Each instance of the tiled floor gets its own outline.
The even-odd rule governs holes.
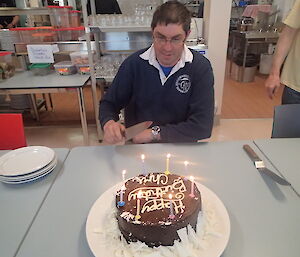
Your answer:
[[[243,140],[249,140],[265,138],[270,138],[272,127],[272,119],[222,119],[219,125],[214,125],[212,136],[208,141],[220,141]],[[70,148],[84,145],[81,127],[79,126],[60,126],[26,127],[25,132],[28,145],[44,145],[50,147],[66,147]],[[89,128],[89,144],[92,145],[101,145],[100,144],[97,138],[96,127],[92,125]]]

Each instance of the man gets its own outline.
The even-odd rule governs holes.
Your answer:
[[[96,0],[95,4],[96,10],[96,14],[122,14],[118,3],[117,0]],[[89,2],[88,0],[87,9],[89,15],[91,14],[91,10],[90,1]]]
[[[125,125],[128,127],[143,121],[153,121],[152,128],[145,130],[132,139],[134,143],[164,142],[191,142],[210,137],[213,124],[214,106],[213,72],[209,61],[199,53],[188,49],[184,43],[190,32],[191,15],[184,5],[176,1],[168,1],[156,9],[151,24],[153,39],[153,43],[150,48],[138,51],[126,59],[122,64],[111,86],[100,102],[100,121],[104,131],[104,142],[111,144],[121,143],[124,139],[125,126],[117,122],[120,110],[125,107]]]
[[[300,104],[300,34],[300,0],[296,0],[296,1],[291,11],[287,17],[284,22],[285,26],[283,29],[278,41],[271,69],[270,74],[265,84],[269,97],[272,99],[275,94],[278,90],[281,84],[285,85],[282,97],[282,104]],[[280,79],[280,74],[281,66],[285,60],[282,71]]]
[[[15,27],[19,21],[19,16],[0,16],[0,29],[7,29]],[[0,3],[0,7],[16,7],[14,0],[1,0]]]

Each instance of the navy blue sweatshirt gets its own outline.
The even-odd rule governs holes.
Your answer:
[[[142,59],[139,55],[148,49],[143,49],[129,56],[122,64],[117,74],[107,92],[100,102],[99,113],[100,122],[102,127],[109,120],[118,120],[121,109],[125,108],[125,126],[128,127],[143,121],[153,121],[153,125],[159,125],[161,129],[161,142],[193,142],[210,137],[213,125],[214,109],[214,81],[212,69],[210,62],[201,54],[192,50],[193,58],[192,63],[186,62],[185,66],[169,77],[163,86],[159,76],[159,71],[146,60]]]

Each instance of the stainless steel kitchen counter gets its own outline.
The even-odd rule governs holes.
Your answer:
[[[237,45],[237,40],[241,40],[243,47],[243,57],[242,74],[242,78],[243,76],[245,71],[246,61],[246,57],[248,52],[248,48],[250,44],[267,44],[274,43],[276,44],[279,37],[279,32],[271,31],[247,31],[243,32],[239,31],[231,31],[230,33],[230,37],[232,37],[232,45],[230,53],[230,74],[232,71],[232,64],[234,56],[234,50],[236,49]]]

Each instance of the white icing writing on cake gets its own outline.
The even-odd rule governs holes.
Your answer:
[[[154,211],[156,210],[160,210],[164,208],[170,209],[170,200],[162,199],[155,199],[153,200],[147,201],[143,206],[141,212],[141,213]],[[182,200],[172,200],[173,207],[176,214],[185,212],[184,211],[185,207],[183,204]]]
[[[168,199],[168,193],[170,192],[174,192],[175,194],[175,198],[181,198],[181,194],[182,195],[182,199],[184,198],[184,194],[183,193],[187,191],[187,190],[182,179],[178,178],[179,179],[175,179],[172,185],[170,185],[159,187],[143,187],[132,190],[128,195],[128,201],[130,201],[133,197],[134,201],[137,197],[139,191],[143,192],[142,193],[141,198],[147,199],[145,200],[152,199],[163,198]],[[177,196],[178,193],[182,193],[178,195]],[[180,192],[175,192],[178,191]]]
[[[172,201],[174,210],[176,214],[184,212],[185,207],[182,201],[184,198],[184,194],[187,190],[182,178],[178,178],[173,181],[173,184],[159,187],[143,187],[137,188],[131,191],[128,195],[128,201],[132,200],[136,200],[139,192],[141,192],[141,196],[140,199],[145,199],[146,201],[141,207],[141,213],[154,211],[156,210],[160,210],[164,208],[170,208],[169,194],[172,193],[174,197]],[[139,178],[137,177],[132,180],[135,180],[141,184],[145,182],[150,182],[165,185],[168,181],[168,176],[161,174],[151,174],[147,180],[143,179],[146,177]]]
[[[134,177],[132,180],[132,181],[136,181],[140,184],[144,184],[148,182],[157,183],[157,185],[161,184],[166,185],[168,181],[168,176],[164,174],[150,174],[150,175],[142,177]]]
[[[132,220],[136,217],[134,215],[128,212],[123,212],[120,216],[125,219],[127,220],[128,223],[130,219],[131,220]]]

